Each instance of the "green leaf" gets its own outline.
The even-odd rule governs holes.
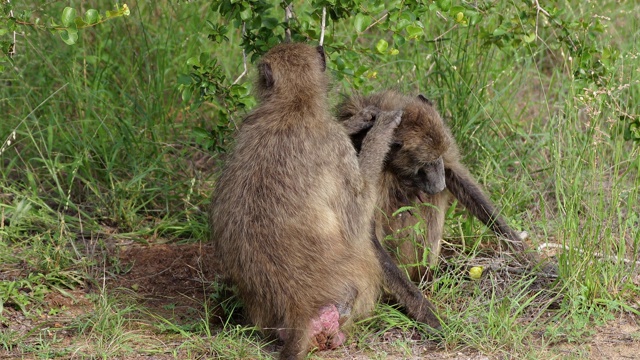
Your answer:
[[[251,7],[247,7],[246,9],[240,12],[240,16],[243,21],[247,21],[248,20],[252,17],[253,13]]]
[[[412,24],[412,23],[410,20],[403,18],[399,20],[398,21],[395,25],[396,29],[396,31],[399,31]]]
[[[97,23],[100,19],[100,15],[98,11],[94,9],[90,9],[85,12],[84,20],[87,24],[92,25]]]
[[[529,43],[533,42],[536,38],[536,34],[535,33],[531,33],[523,36],[523,41],[524,39],[525,43]]]
[[[387,50],[388,46],[389,45],[387,41],[383,39],[381,39],[376,43],[375,47],[378,52],[382,54]]]
[[[199,56],[195,56],[190,58],[187,60],[187,65],[192,66],[202,67],[201,66],[201,62],[200,64]]]
[[[273,17],[268,17],[263,19],[262,20],[262,26],[267,29],[272,30],[276,28],[279,24],[279,20]]]
[[[358,13],[355,18],[355,20],[354,24],[355,28],[358,33],[362,33],[366,28],[367,24],[367,16],[361,13]]]
[[[451,0],[438,0],[437,3],[438,6],[441,10],[446,12],[447,11],[451,8]]]
[[[189,102],[191,99],[193,91],[191,88],[187,87],[182,92],[182,100],[185,102]]]
[[[501,36],[507,33],[507,29],[506,29],[502,26],[500,26],[493,31],[492,35],[497,37],[500,36]]]
[[[69,7],[65,7],[65,8],[62,13],[61,19],[62,23],[65,27],[69,27],[70,26],[74,23],[76,16],[76,10],[73,8]],[[76,38],[77,40],[77,35]]]
[[[422,27],[413,24],[408,26],[407,26],[406,30],[408,35],[408,38],[413,39],[417,38],[422,35],[423,35],[424,31]]]
[[[77,30],[72,28],[70,28],[63,30],[59,31],[60,36],[63,41],[68,45],[72,45],[76,43],[78,39],[78,35]]]
[[[184,74],[180,74],[177,78],[177,83],[180,85],[191,85],[193,82],[192,78],[189,76]]]

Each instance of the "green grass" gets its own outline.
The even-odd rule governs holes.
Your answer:
[[[132,267],[119,262],[120,248],[190,243],[207,239],[206,210],[219,155],[200,146],[199,128],[211,129],[221,106],[213,102],[188,111],[178,90],[178,75],[187,72],[186,60],[202,51],[216,51],[226,76],[233,79],[243,70],[236,33],[222,53],[202,33],[204,18],[215,19],[206,1],[159,4],[128,4],[133,14],[81,32],[79,44],[70,47],[47,32],[27,30],[27,36],[19,36],[15,64],[0,74],[0,277],[0,324],[15,324],[18,317],[27,326],[0,331],[0,352],[31,358],[63,358],[73,356],[107,358],[152,354],[173,358],[217,357],[230,358],[268,358],[274,347],[230,313],[233,303],[220,310],[218,292],[204,286],[202,307],[184,319],[164,316],[132,290],[119,289],[117,283]],[[566,246],[556,250],[559,278],[541,282],[530,275],[487,270],[479,282],[466,277],[469,266],[501,259],[499,255],[484,252],[495,240],[488,230],[457,207],[448,212],[445,239],[455,251],[430,282],[421,284],[448,320],[438,351],[476,351],[491,357],[556,358],[589,356],[588,345],[599,326],[626,315],[639,319],[640,279],[637,265],[623,263],[640,257],[640,143],[624,140],[623,134],[630,118],[638,119],[640,107],[640,7],[632,1],[608,2],[603,0],[596,3],[563,2],[572,17],[592,19],[592,14],[609,17],[607,30],[588,41],[600,50],[613,45],[619,50],[618,61],[596,82],[576,78],[569,69],[579,60],[560,50],[539,46],[510,54],[482,44],[476,28],[447,32],[452,26],[435,18],[426,25],[428,39],[447,33],[448,41],[406,44],[395,62],[378,63],[375,56],[362,58],[378,74],[361,85],[366,92],[391,87],[410,93],[422,93],[435,100],[463,149],[465,162],[514,227],[529,231],[533,248],[547,242]],[[428,331],[388,305],[380,305],[371,319],[357,324],[349,351],[360,351],[372,357],[415,355],[416,347],[426,344],[436,351]],[[338,25],[332,35],[345,42],[351,35],[345,25]],[[335,82],[336,92],[352,92],[350,78]],[[374,44],[379,35],[374,29],[357,40]],[[65,4],[45,3],[45,12],[56,14]],[[576,346],[568,355],[555,347],[564,343]],[[66,299],[62,306],[49,301],[54,294]],[[388,339],[394,329],[407,336]],[[243,81],[250,82],[253,71]]]

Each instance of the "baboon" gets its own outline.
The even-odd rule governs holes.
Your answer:
[[[428,259],[429,266],[436,266],[440,252],[445,214],[452,195],[474,215],[499,236],[509,248],[522,255],[526,249],[524,241],[526,233],[519,234],[507,224],[465,166],[460,161],[460,153],[451,133],[430,101],[423,96],[411,97],[392,91],[387,91],[365,96],[356,95],[345,99],[338,107],[338,117],[350,135],[357,151],[363,156],[366,150],[361,148],[362,140],[371,125],[354,116],[362,109],[373,106],[383,111],[403,110],[402,121],[396,130],[378,187],[379,195],[375,218],[376,234],[380,240],[392,234],[394,239],[385,243],[390,252],[397,252],[396,256],[399,263],[406,266],[411,279],[418,282],[426,270],[422,265],[424,247],[429,248]],[[426,235],[415,234],[416,239],[411,239],[412,233],[410,229],[420,220],[411,214],[403,213],[393,217],[393,213],[402,207],[425,203],[417,208],[428,227]]]
[[[258,326],[284,340],[280,359],[300,359],[308,352],[312,339],[321,347],[334,347],[340,344],[344,336],[338,328],[372,311],[383,284],[393,292],[411,316],[435,328],[441,327],[434,307],[395,265],[372,233],[373,217],[378,182],[393,133],[401,118],[401,111],[378,112],[366,107],[354,114],[354,122],[375,122],[361,143],[363,154],[358,156],[347,133],[329,112],[328,93],[329,78],[325,72],[325,57],[321,47],[316,48],[303,44],[288,43],[278,45],[265,54],[258,65],[257,93],[259,104],[244,120],[236,135],[236,143],[216,184],[210,209],[211,243],[225,274],[236,287],[250,319]]]

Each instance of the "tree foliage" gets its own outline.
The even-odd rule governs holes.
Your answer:
[[[26,9],[14,10],[14,4],[9,1],[3,0],[0,5],[0,73],[4,70],[4,64],[11,61],[12,56],[16,53],[16,34],[27,28],[49,31],[53,34],[58,35],[62,41],[69,45],[73,45],[78,41],[79,35],[79,30],[95,26],[112,19],[130,15],[130,11],[127,4],[120,5],[116,4],[113,10],[108,10],[103,14],[93,8],[86,10],[82,16],[78,15],[78,11],[74,8],[70,7],[65,7],[57,17],[52,14],[43,13],[44,20],[38,16],[34,15],[34,9],[30,8]]]
[[[194,108],[205,102],[218,103],[217,124],[210,136],[218,138],[234,124],[233,114],[253,104],[249,89],[251,85],[237,80],[238,74],[225,73],[218,58],[227,56],[226,47],[239,46],[246,55],[246,61],[253,62],[274,45],[285,40],[285,29],[290,29],[292,40],[317,43],[320,37],[322,7],[327,11],[327,35],[324,45],[330,60],[328,65],[343,87],[363,91],[375,90],[372,80],[378,77],[379,64],[401,63],[415,56],[416,52],[432,53],[434,57],[431,84],[443,85],[449,93],[456,85],[451,83],[451,79],[459,79],[469,87],[484,88],[486,79],[477,78],[484,64],[490,64],[494,56],[505,56],[511,58],[514,64],[525,58],[541,58],[544,54],[553,53],[571,59],[569,71],[575,79],[596,86],[606,86],[618,54],[614,47],[598,47],[594,40],[605,28],[598,17],[576,17],[564,2],[558,1],[545,2],[545,9],[532,0],[515,0],[508,5],[488,0],[473,2],[453,0],[411,0],[407,1],[355,0],[315,0],[307,3],[293,2],[293,18],[287,21],[284,10],[290,3],[285,1],[277,2],[262,0],[225,0],[212,2],[211,15],[216,21],[208,21],[206,31],[208,39],[214,43],[218,51],[195,54],[188,60],[189,72],[181,77],[179,86],[183,96]],[[337,28],[347,29],[348,37],[334,35]],[[467,92],[456,96],[469,96]]]

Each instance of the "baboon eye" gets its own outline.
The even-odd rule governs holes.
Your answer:
[[[403,145],[402,141],[396,140],[392,142],[391,147],[392,150],[397,150],[401,149]]]

